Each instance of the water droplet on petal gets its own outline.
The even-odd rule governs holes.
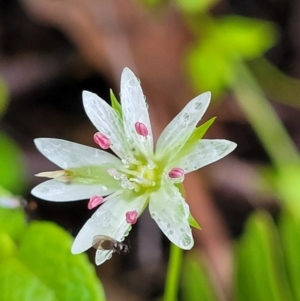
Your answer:
[[[184,122],[188,122],[190,118],[190,115],[187,113],[186,112],[183,116],[183,120]]]
[[[195,110],[200,110],[202,106],[202,104],[199,100],[199,102],[196,102],[195,105]]]

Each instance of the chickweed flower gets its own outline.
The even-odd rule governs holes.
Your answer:
[[[94,236],[105,235],[122,242],[148,204],[151,216],[169,240],[182,249],[191,249],[194,243],[190,225],[198,225],[192,217],[188,206],[178,187],[184,179],[184,175],[218,160],[230,153],[237,146],[233,142],[225,140],[211,140],[201,139],[214,120],[210,120],[200,127],[196,127],[210,103],[210,92],[204,93],[191,100],[168,125],[161,134],[154,149],[152,131],[146,102],[139,81],[130,69],[125,68],[121,77],[121,106],[111,92],[112,107],[96,95],[87,91],[83,91],[83,102],[86,113],[98,131],[94,136],[94,141],[101,149],[90,147],[59,139],[45,138],[34,139],[36,146],[41,153],[62,169],[57,171],[43,172],[36,175],[51,178],[32,189],[32,195],[42,199],[58,202],[72,201],[80,199],[89,199],[88,209],[100,206],[82,228],[75,239],[72,248],[74,254],[83,252],[92,246]],[[99,265],[112,256],[113,250],[98,250],[96,252],[96,264]],[[114,152],[116,156],[102,150],[109,148]]]

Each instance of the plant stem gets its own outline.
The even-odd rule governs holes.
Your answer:
[[[248,69],[243,63],[239,63],[236,80],[232,87],[236,97],[236,99],[267,152],[276,168],[281,170],[287,164],[292,164],[299,163],[299,154],[293,142],[287,133],[281,122],[270,103],[268,102],[260,88]]]
[[[177,299],[179,284],[181,267],[183,252],[183,250],[179,248],[171,242],[170,251],[170,255],[167,273],[166,277],[163,301],[176,301]]]

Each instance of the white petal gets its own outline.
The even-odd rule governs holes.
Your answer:
[[[211,93],[207,92],[202,94],[191,100],[173,120],[169,123],[160,136],[157,142],[156,151],[156,155],[155,155],[158,160],[164,157],[170,161],[184,145],[184,144],[190,136],[193,131],[205,112],[208,106],[210,101]]]
[[[187,173],[194,171],[198,169],[214,162],[226,156],[236,148],[236,143],[226,140],[219,139],[213,140],[201,139],[195,149],[185,156],[181,158],[180,155],[180,151],[174,159],[172,166],[180,167]]]
[[[150,195],[149,206],[150,213],[152,217],[169,240],[179,247],[183,249],[192,249],[194,242],[190,226],[188,222],[189,212],[189,207],[185,201],[176,187],[171,183],[166,181],[162,188],[155,192]]]
[[[124,127],[125,132],[127,137],[132,140],[136,148],[140,150],[144,155],[152,157],[153,149],[153,141],[151,125],[149,117],[148,110],[144,95],[140,85],[140,83],[134,74],[130,69],[126,68],[122,71],[121,82],[121,101],[123,117]],[[135,125],[138,122],[143,123],[146,127],[148,131],[147,137],[143,137],[136,132]]]
[[[131,229],[131,225],[126,222],[126,212],[136,210],[137,210],[140,215],[144,209],[147,199],[146,195],[135,197],[133,193],[129,195],[126,190],[122,195],[116,195],[108,200],[102,205],[100,207],[84,225],[76,237],[72,247],[72,253],[75,254],[83,252],[92,246],[93,237],[96,235],[107,235],[121,242]],[[96,265],[100,264],[109,258],[111,252],[99,250],[97,250],[96,261]]]
[[[120,160],[115,156],[107,152],[102,151],[98,149],[79,144],[64,140],[51,138],[38,138],[34,140],[36,146],[41,153],[51,161],[63,169],[70,169],[85,166],[99,166],[103,164],[120,164]]]
[[[98,130],[100,132],[109,138],[112,144],[111,148],[120,158],[124,158],[127,155],[131,153],[129,144],[125,136],[123,127],[123,123],[120,116],[116,112],[111,106],[110,106],[102,99],[95,94],[87,91],[83,91],[83,103],[86,113],[91,121]]]
[[[52,179],[54,180],[49,180],[42,183],[33,188],[31,192],[34,196],[45,200],[58,202],[73,201],[83,199],[88,199],[94,195],[98,195],[102,196],[111,194],[113,192],[118,188],[114,187],[109,187],[105,185],[100,184],[94,185],[88,185],[80,184],[66,183]]]

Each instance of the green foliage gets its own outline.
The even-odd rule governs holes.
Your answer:
[[[9,98],[9,94],[6,86],[3,80],[2,81],[0,77],[0,117],[5,113],[8,103]]]
[[[26,182],[25,179],[25,166],[22,157],[21,152],[17,145],[7,136],[2,132],[0,132],[0,185],[9,190],[15,194],[19,194],[24,190]]]
[[[271,216],[264,212],[255,212],[249,219],[246,225],[245,231],[243,236],[237,245],[236,254],[236,262],[235,287],[237,299],[245,301],[249,300],[265,301],[263,300],[275,301],[286,300],[284,301],[292,300],[291,292],[287,281],[286,274],[282,257],[282,252],[278,232]]]
[[[25,230],[26,226],[26,217],[24,212],[21,208],[15,209],[4,208],[0,207],[0,227],[1,231],[5,233],[13,240],[17,242],[18,242],[20,238]]]
[[[296,301],[300,300],[300,263],[299,259],[300,249],[299,238],[300,240],[300,208],[287,205],[282,210],[277,225],[271,216],[266,212],[256,212],[251,215],[246,224],[244,232],[242,236],[236,243],[234,250],[234,258],[235,258],[233,287],[234,293],[234,300],[239,301]],[[184,260],[182,280],[182,300],[196,301],[200,300],[205,301],[213,301],[217,300],[215,295],[213,285],[209,280],[209,276],[200,258],[196,258],[193,254],[189,254]]]
[[[262,56],[269,48],[273,46],[276,40],[276,30],[272,24],[264,21],[247,18],[239,16],[226,16],[219,19],[203,18],[203,22],[199,26],[199,40],[189,51],[187,59],[188,72],[196,89],[201,91],[210,90],[214,92],[214,95],[223,93],[225,89],[231,86],[235,78],[236,64],[243,60],[250,60]]]
[[[176,3],[180,10],[186,13],[193,14],[195,14],[207,11],[209,9],[215,5],[220,0],[200,0],[202,1],[196,0],[176,0]]]
[[[266,178],[270,186],[269,189],[276,192],[277,196],[282,200],[287,203],[289,203],[300,208],[300,197],[299,184],[300,164],[288,164],[282,165],[280,170],[276,170],[273,168],[265,168],[261,170],[262,175]]]
[[[182,288],[181,292],[182,296],[181,300],[196,301],[216,301],[218,300],[216,296],[213,288],[209,280],[209,276],[206,269],[201,260],[192,254],[189,254],[184,261],[182,275]]]
[[[298,207],[290,206],[290,205],[285,207],[284,212],[280,217],[279,222],[279,231],[283,252],[284,262],[286,266],[287,276],[294,298],[294,300],[299,301],[300,299],[300,285],[299,287],[300,279],[300,260],[299,262],[300,246],[299,242],[300,234],[300,211]]]
[[[98,281],[96,275],[85,254],[75,255],[71,254],[72,237],[62,229],[53,223],[47,222],[31,222],[28,227],[25,223],[25,214],[20,210],[0,208],[0,301],[38,300],[62,301],[106,300],[101,285]],[[22,223],[22,229],[19,228]]]

